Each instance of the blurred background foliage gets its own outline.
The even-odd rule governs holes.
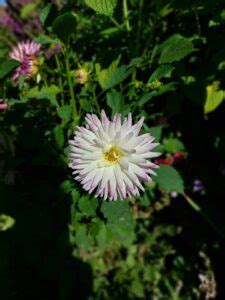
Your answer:
[[[225,80],[225,12],[224,1],[208,0],[173,1],[157,0],[118,0],[36,1],[8,0],[0,10],[0,96],[8,105],[8,111],[0,113],[0,236],[1,240],[0,285],[1,299],[61,299],[143,299],[164,300],[225,299],[224,287],[225,185],[225,138],[224,125],[225,107],[224,102]],[[161,167],[152,184],[146,185],[146,192],[139,198],[127,201],[107,202],[86,195],[74,181],[67,166],[68,140],[74,131],[74,121],[82,124],[86,112],[98,112],[103,108],[112,116],[119,110],[124,116],[131,111],[136,118],[145,117],[145,131],[150,131],[160,143],[159,150],[163,154],[157,161]],[[9,79],[17,65],[8,59],[8,52],[17,42],[26,39],[33,39],[42,45],[42,55],[40,59],[40,80],[27,82],[21,76],[18,84]],[[76,120],[70,104],[71,93],[68,74],[72,81],[79,112]],[[81,68],[88,72],[85,85],[76,74]]]

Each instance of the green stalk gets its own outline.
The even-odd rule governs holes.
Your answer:
[[[61,95],[62,99],[61,100],[63,106],[64,104],[64,99],[63,88],[63,84],[61,74],[60,70],[61,72],[61,67],[58,55],[56,54],[55,53],[55,58],[56,64],[58,71],[58,76],[59,86],[61,91]]]
[[[128,32],[131,31],[130,23],[129,20],[128,11],[127,0],[123,0],[123,7],[124,17],[126,25],[127,30]]]
[[[139,50],[140,44],[139,46],[140,40],[141,31],[142,23],[142,15],[144,4],[144,0],[140,0],[139,8],[138,19],[138,23],[137,38],[137,44],[136,48],[138,53],[139,51]]]
[[[93,97],[94,95],[94,100],[98,114],[101,115],[101,110],[99,105],[98,100],[96,96],[95,91],[94,93]]]
[[[118,29],[121,29],[122,27],[117,21],[114,17],[110,17],[111,21],[115,24]]]
[[[72,112],[75,123],[78,123],[79,117],[77,112],[77,108],[76,103],[74,90],[73,86],[70,72],[71,72],[70,68],[69,55],[67,48],[65,51],[65,57],[66,73],[69,89],[70,93],[71,103]]]

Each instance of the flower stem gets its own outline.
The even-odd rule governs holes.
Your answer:
[[[98,100],[95,93],[94,93],[93,97],[94,95],[94,100],[98,114],[101,115],[101,110],[99,105]]]
[[[195,211],[201,215],[201,216],[211,227],[224,241],[225,239],[225,235],[219,230],[215,224],[203,210],[202,212],[202,209],[198,204],[194,202],[195,201],[188,196],[189,195],[183,194],[184,198],[186,199],[188,203]]]
[[[139,8],[138,17],[138,22],[137,37],[137,43],[136,48],[138,53],[139,52],[140,44],[139,46],[140,42],[141,29],[142,25],[142,15],[144,4],[144,0],[140,0]]]
[[[123,7],[124,17],[126,24],[126,26],[128,33],[131,29],[129,20],[128,11],[127,0],[123,0]]]
[[[115,24],[118,29],[121,29],[122,27],[117,21],[114,17],[110,17],[111,21]]]
[[[62,99],[61,98],[62,105],[64,105],[64,101],[63,88],[63,84],[61,74],[61,67],[58,55],[56,53],[55,55],[56,67],[57,65],[59,80],[58,78],[60,90],[61,91],[61,95]]]
[[[79,117],[77,113],[77,108],[76,103],[74,90],[71,77],[70,70],[69,53],[67,49],[65,51],[65,57],[66,73],[69,89],[70,93],[71,103],[72,112],[75,123],[78,123]]]

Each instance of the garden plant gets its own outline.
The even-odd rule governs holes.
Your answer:
[[[0,299],[73,300],[129,300],[138,299],[163,300],[225,299],[224,269],[225,265],[225,132],[224,128],[225,108],[225,6],[223,0],[53,0],[7,0],[0,10],[0,263]]]

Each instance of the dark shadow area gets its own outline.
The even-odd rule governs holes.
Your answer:
[[[2,300],[19,299],[35,299],[40,300],[58,299],[62,300],[79,299],[87,299],[92,290],[92,271],[89,265],[76,258],[72,258],[72,249],[69,243],[70,205],[71,198],[60,190],[60,184],[66,179],[66,173],[59,159],[53,149],[54,147],[44,135],[45,116],[25,119],[23,124],[18,126],[18,138],[15,142],[15,155],[6,155],[6,163],[4,167],[12,170],[14,185],[7,185],[3,182],[0,186],[0,211],[13,217],[16,221],[15,227],[6,232],[1,233],[0,250],[0,287]],[[41,127],[38,122],[43,122]],[[22,116],[24,111],[20,110]]]

